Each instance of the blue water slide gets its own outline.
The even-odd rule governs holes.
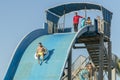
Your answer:
[[[62,76],[63,71],[71,49],[77,38],[89,30],[94,30],[95,28],[92,29],[92,27],[86,26],[86,27],[79,29],[80,30],[76,33],[68,32],[70,33],[61,33],[47,34],[47,33],[43,28],[42,30],[40,29],[34,31],[27,35],[21,42],[16,49],[14,54],[12,58],[5,76],[4,80],[60,80]],[[36,59],[35,59],[34,55],[39,42],[43,42],[42,43],[47,49],[49,53],[49,55],[44,62],[40,65]]]

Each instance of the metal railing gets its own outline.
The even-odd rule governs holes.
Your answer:
[[[88,62],[86,61],[90,58],[88,56],[87,58],[85,57],[80,55],[73,63],[72,66],[72,80],[81,80],[79,78],[79,74],[78,74],[82,69],[82,68],[86,67],[85,66]],[[65,75],[60,79],[63,80],[68,80],[68,78],[66,77],[68,77],[67,73],[67,69],[64,70]]]

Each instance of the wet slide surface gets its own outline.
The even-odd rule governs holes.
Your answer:
[[[63,69],[69,53],[68,51],[72,41],[75,35],[75,33],[63,33],[59,34],[56,34],[46,35],[39,37],[32,42],[27,48],[23,54],[22,58],[21,59],[16,72],[14,76],[13,80],[59,80],[62,74]],[[43,46],[47,48],[49,52],[49,56],[47,58],[41,65],[39,64],[38,63],[38,62],[34,57],[35,52],[39,42],[42,42]]]

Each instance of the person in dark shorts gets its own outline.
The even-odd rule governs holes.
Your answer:
[[[74,32],[77,32],[78,30],[79,19],[84,17],[80,16],[79,16],[77,12],[75,12],[75,16],[73,18]]]

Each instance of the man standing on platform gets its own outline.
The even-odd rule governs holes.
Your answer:
[[[75,13],[75,17],[74,15],[73,19],[74,31],[75,32],[79,31],[78,30],[79,19],[84,17],[78,15],[76,11]]]

